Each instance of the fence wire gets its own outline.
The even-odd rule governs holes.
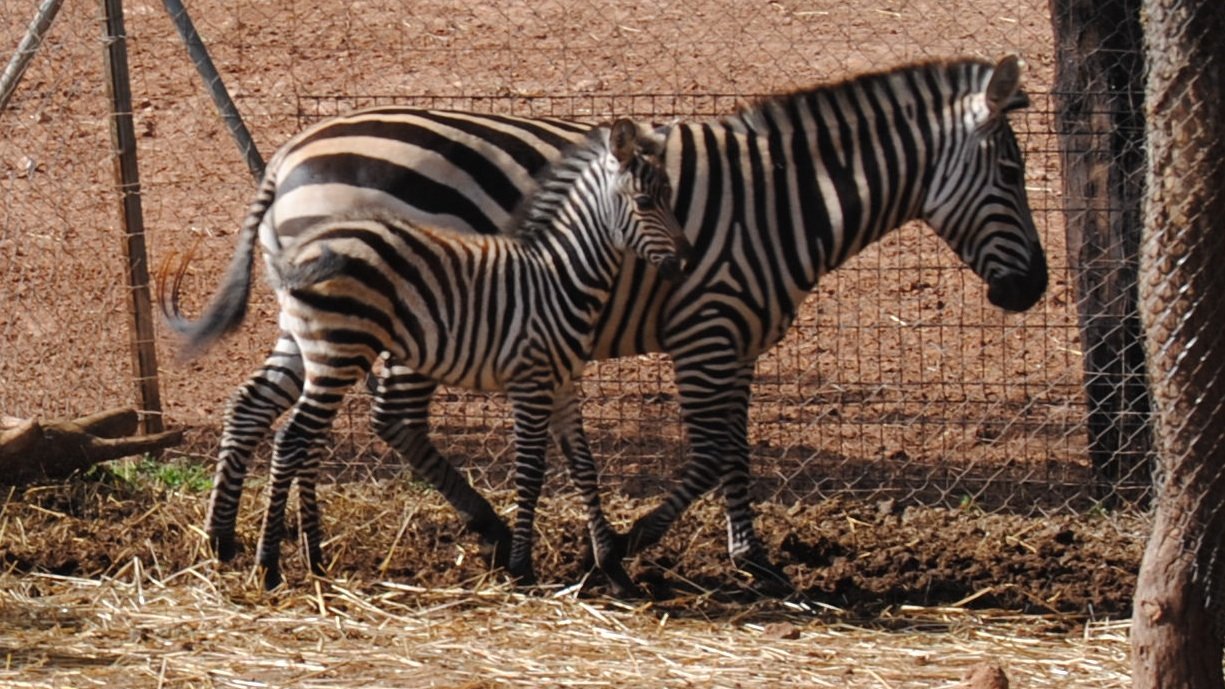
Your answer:
[[[1100,157],[1100,145],[1068,150],[1057,116],[1056,51],[1048,3],[1040,0],[905,1],[884,4],[716,1],[597,3],[584,0],[463,4],[449,2],[235,3],[205,0],[188,9],[259,145],[266,154],[307,123],[354,108],[386,102],[591,120],[626,114],[656,119],[718,115],[756,97],[909,61],[941,57],[1023,55],[1032,106],[1013,120],[1027,159],[1027,188],[1051,267],[1051,287],[1039,305],[1025,315],[1006,315],[987,305],[983,286],[926,227],[907,226],[823,280],[784,342],[759,362],[750,429],[755,472],[764,497],[807,501],[840,494],[1033,513],[1141,501],[1149,489],[1142,471],[1105,479],[1090,455],[1076,252],[1069,250],[1067,221],[1079,211],[1066,197],[1064,169],[1072,155]],[[67,4],[6,111],[0,149],[0,301],[17,306],[0,312],[0,413],[22,417],[65,417],[132,401],[116,195],[111,173],[100,24],[92,4]],[[170,252],[202,241],[184,308],[197,314],[225,265],[253,184],[159,2],[128,2],[127,16],[146,219],[154,267]],[[594,364],[585,380],[587,426],[608,485],[633,492],[656,490],[672,476],[685,451],[669,363],[658,355]],[[194,427],[187,452],[207,458],[213,450],[225,399],[260,361],[274,340],[276,304],[266,288],[256,294],[244,331],[198,362],[175,364],[173,339],[160,335],[166,425]],[[508,413],[502,400],[447,390],[438,395],[434,438],[479,484],[501,486],[510,467]],[[355,395],[330,451],[329,466],[340,475],[361,477],[399,469],[369,429],[366,401]],[[0,0],[0,46],[17,46],[29,3]],[[1117,123],[1090,119],[1091,135],[1109,138]]]

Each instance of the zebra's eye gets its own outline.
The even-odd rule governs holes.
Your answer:
[[[639,211],[646,211],[652,209],[655,205],[654,200],[650,195],[641,194],[634,197],[634,201],[636,206]]]

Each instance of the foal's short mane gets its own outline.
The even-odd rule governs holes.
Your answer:
[[[605,123],[592,128],[583,140],[568,147],[562,152],[561,157],[538,172],[535,176],[536,189],[523,199],[516,208],[505,231],[507,235],[522,239],[530,237],[548,227],[556,211],[571,189],[575,179],[596,159],[608,152],[610,144],[610,127]]]

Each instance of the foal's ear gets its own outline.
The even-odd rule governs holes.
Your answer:
[[[610,134],[610,149],[616,159],[623,165],[629,162],[633,157],[637,149],[638,135],[638,127],[632,120],[625,118],[620,118],[613,123]]]
[[[1025,65],[1018,55],[1008,55],[999,60],[995,67],[986,89],[985,95],[988,108],[993,116],[1030,105],[1028,98],[1020,87],[1021,75]]]

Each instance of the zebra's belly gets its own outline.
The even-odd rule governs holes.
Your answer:
[[[420,343],[404,343],[390,354],[393,361],[444,385],[479,392],[503,392],[521,366],[507,364],[523,358],[523,353],[508,353],[499,349],[491,349],[484,343],[462,342],[456,338],[449,339],[444,335],[425,347]]]

